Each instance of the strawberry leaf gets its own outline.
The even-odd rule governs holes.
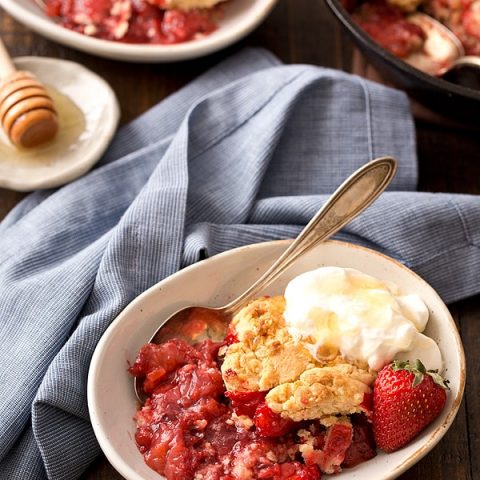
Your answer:
[[[412,366],[409,361],[394,360],[391,365],[391,369],[394,371],[405,370],[411,372],[414,376],[412,386],[415,387],[421,384],[423,380],[425,375],[431,376],[435,384],[445,389],[449,389],[448,380],[445,380],[438,372],[438,370],[429,370],[427,371],[423,363],[417,358]]]
[[[443,388],[444,389],[449,390],[450,388],[448,384],[449,384],[449,380],[444,379],[438,372],[437,370],[430,370],[426,372],[433,380],[435,384]]]
[[[391,369],[394,371],[396,371],[408,369],[407,367],[409,366],[409,361],[394,360],[392,364],[391,365]]]
[[[415,364],[413,368],[423,374],[427,373],[426,372],[426,369],[422,362],[418,359],[416,359]]]
[[[424,374],[421,372],[415,369],[413,369],[412,372],[414,375],[414,379],[412,383],[412,386],[415,387],[421,384],[424,378]]]

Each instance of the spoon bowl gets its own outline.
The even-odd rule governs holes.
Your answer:
[[[196,306],[186,307],[176,312],[161,324],[149,341],[151,343],[160,343],[175,337],[193,343],[209,338],[214,341],[224,340],[230,319],[252,299],[260,295],[267,286],[278,277],[299,257],[334,234],[369,206],[388,186],[396,173],[397,161],[390,157],[381,157],[370,162],[359,168],[341,184],[287,249],[260,278],[244,292],[226,305],[217,308]],[[134,389],[138,400],[143,404],[145,397],[140,381],[134,377]]]
[[[426,39],[422,49],[411,54],[403,60],[410,65],[428,74],[436,76],[440,76],[452,68],[456,61],[464,56],[465,52],[461,42],[453,32],[441,23],[429,15],[419,12],[407,16],[408,22],[419,26],[426,35]]]

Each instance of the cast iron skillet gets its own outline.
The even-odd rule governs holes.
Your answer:
[[[413,98],[433,110],[462,122],[480,124],[480,91],[452,83],[445,80],[428,75],[412,67],[384,49],[369,37],[353,20],[338,0],[325,0],[331,10],[357,46],[373,67],[387,80],[396,86],[404,90]]]

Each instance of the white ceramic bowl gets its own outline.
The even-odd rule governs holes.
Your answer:
[[[232,0],[225,4],[225,14],[216,31],[206,37],[188,42],[170,45],[130,44],[99,39],[81,34],[64,28],[45,15],[33,0],[0,0],[0,6],[20,22],[24,24],[34,31],[52,40],[94,55],[115,59],[136,62],[167,62],[183,60],[194,58],[208,54],[230,45],[245,36],[258,26],[276,4],[277,0]]]
[[[105,455],[122,476],[129,480],[158,480],[162,477],[144,464],[142,455],[137,450],[134,439],[135,426],[132,418],[136,408],[136,400],[133,389],[133,381],[127,372],[127,362],[132,362],[142,344],[148,340],[162,321],[179,308],[193,304],[219,306],[226,303],[252,283],[286,248],[288,241],[277,241],[248,246],[229,251],[184,269],[154,286],[134,300],[109,327],[100,341],[92,359],[88,381],[88,401],[91,419],[96,436]],[[395,282],[405,293],[419,293],[431,311],[426,333],[438,342],[445,364],[445,374],[451,383],[446,406],[441,415],[418,437],[405,448],[388,455],[380,452],[374,459],[332,477],[341,480],[366,479],[385,480],[395,478],[423,457],[443,436],[454,419],[462,398],[465,380],[465,363],[462,345],[455,325],[447,308],[433,289],[413,272],[390,258],[370,250],[342,242],[328,241],[298,259],[295,264],[263,293],[272,295],[282,293],[288,281],[300,273],[325,265],[352,267],[381,279]]]

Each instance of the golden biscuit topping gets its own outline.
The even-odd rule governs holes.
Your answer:
[[[266,402],[273,411],[296,421],[321,418],[332,415],[345,415],[363,412],[362,404],[366,393],[371,393],[370,385],[374,379],[373,375],[350,364],[339,364],[331,367],[313,368],[302,373],[297,381],[280,385],[272,389],[266,396]]]
[[[318,365],[303,344],[295,342],[286,329],[283,314],[285,303],[283,296],[269,298],[263,298],[256,300],[243,309],[233,318],[232,325],[239,341],[229,346],[226,351],[222,369],[222,375],[228,391],[265,391],[284,383],[294,381],[303,371]]]
[[[236,392],[267,391],[266,402],[273,411],[296,421],[318,418],[330,418],[329,422],[334,422],[331,416],[361,412],[365,393],[371,393],[370,386],[374,379],[374,373],[365,365],[350,363],[327,346],[318,352],[318,357],[314,358],[303,342],[294,340],[287,330],[283,314],[285,309],[285,300],[283,296],[260,298],[250,303],[233,318],[231,326],[239,342],[227,346],[221,370],[227,390]]]

